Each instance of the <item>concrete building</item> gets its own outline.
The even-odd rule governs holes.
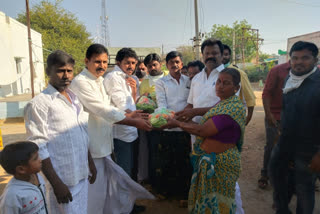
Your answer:
[[[159,47],[143,47],[145,48],[139,47],[129,47],[131,48],[136,52],[140,60],[144,60],[145,56],[146,56],[151,53],[156,53],[161,56],[161,48]],[[124,47],[108,47],[109,55],[109,65],[112,66],[116,63],[115,60],[116,55],[119,50]]]
[[[306,41],[314,43],[317,45],[318,49],[320,48],[320,31],[316,32],[315,32],[307,34],[297,36],[289,38],[288,37],[287,44],[287,52],[289,53],[290,50],[294,43],[298,41]]]
[[[29,56],[27,26],[6,15],[0,11],[0,63],[1,67],[0,72],[0,97],[5,97],[29,93],[31,93],[31,84],[30,75]],[[34,76],[34,85],[35,93],[39,93],[45,86],[45,78],[43,61],[42,40],[41,34],[31,29],[33,56],[33,63],[35,71]]]

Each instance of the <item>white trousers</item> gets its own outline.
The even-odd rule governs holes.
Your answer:
[[[89,183],[87,179],[82,179],[77,185],[73,186],[68,186],[69,190],[71,193],[73,198],[72,202],[58,204],[57,200],[52,187],[46,179],[46,197],[48,208],[48,212],[54,214],[87,214],[88,188],[88,183]]]
[[[96,180],[94,184],[89,184],[88,197],[88,213],[97,214],[128,214],[132,211],[134,203],[136,199],[154,199],[154,196],[145,189],[140,185],[131,179],[128,175],[122,168],[112,161],[109,155],[108,157],[101,158],[93,158],[97,169],[97,176]]]
[[[243,211],[242,204],[241,195],[240,188],[238,182],[236,182],[235,200],[236,202],[236,214],[244,214],[244,209]]]

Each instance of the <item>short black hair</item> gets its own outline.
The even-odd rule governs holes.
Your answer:
[[[159,61],[157,62],[161,63],[161,58],[158,54],[154,53],[150,53],[152,54],[147,55],[144,60],[145,67],[146,66],[153,61]]]
[[[187,64],[187,68],[192,67],[198,67],[200,71],[206,66],[199,60],[194,60],[196,61],[192,61]]]
[[[137,70],[138,70],[138,66],[140,66],[140,64],[144,63],[141,59],[137,60],[136,69]]]
[[[86,58],[89,59],[94,55],[97,54],[99,55],[105,53],[108,55],[109,55],[107,48],[101,44],[96,43],[91,45],[90,45],[87,50],[86,53]]]
[[[20,141],[8,145],[4,147],[0,154],[0,163],[7,173],[14,175],[16,173],[15,171],[17,166],[26,165],[28,165],[28,161],[30,160],[32,154],[38,151],[39,147],[34,143],[30,141]]]
[[[211,46],[218,45],[222,56],[223,52],[223,45],[221,41],[219,40],[214,39],[210,38],[208,39],[206,39],[201,45],[201,53],[203,53],[205,47],[207,46]]]
[[[138,59],[138,57],[136,53],[133,49],[129,48],[124,48],[120,49],[117,53],[116,57],[116,61],[121,62],[123,59],[131,57],[136,59],[137,61]]]
[[[66,65],[69,64],[73,66],[74,66],[75,62],[75,61],[72,56],[65,52],[61,50],[57,50],[53,52],[47,57],[47,64],[46,71],[47,75],[49,75],[49,71],[53,68],[58,68]]]
[[[294,43],[290,50],[289,55],[291,56],[294,51],[299,51],[307,49],[308,50],[312,52],[313,57],[317,57],[319,52],[318,48],[314,43],[303,41],[299,41],[295,43]]]
[[[231,55],[232,51],[231,53],[231,49],[228,45],[224,44],[223,45],[224,50],[228,50],[230,55]]]
[[[180,57],[180,58],[182,62],[182,54],[180,52],[176,51],[172,51],[168,53],[166,57],[166,63],[168,63],[170,59],[177,58],[175,57]]]
[[[220,73],[220,74],[222,73],[226,73],[230,75],[231,75],[234,86],[238,86],[240,84],[241,78],[240,73],[237,69],[231,68],[227,68],[223,69]]]

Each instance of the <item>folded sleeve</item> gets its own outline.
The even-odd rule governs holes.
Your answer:
[[[45,108],[30,102],[26,106],[24,110],[24,114],[25,124],[27,135],[27,140],[31,141],[37,144],[39,148],[39,155],[41,160],[43,160],[49,158],[49,153],[47,149],[47,143],[49,142],[48,135],[48,109]]]
[[[125,112],[116,107],[109,105],[108,105],[98,96],[96,96],[97,93],[101,93],[99,91],[95,90],[93,85],[91,85],[88,81],[84,80],[80,80],[78,79],[77,81],[73,82],[71,89],[77,96],[87,111],[94,115],[98,117],[101,117],[111,124],[118,122],[124,119],[125,117]]]
[[[254,92],[251,85],[247,75],[244,71],[242,71],[240,72],[241,76],[241,90],[245,100],[246,104],[248,107],[252,107],[256,105],[256,98],[254,94]]]
[[[164,82],[161,79],[156,82],[155,87],[157,102],[158,108],[167,108],[168,106],[166,97],[165,88]]]

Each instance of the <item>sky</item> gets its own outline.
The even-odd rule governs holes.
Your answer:
[[[252,28],[259,29],[260,37],[265,40],[261,48],[262,53],[275,54],[280,50],[287,50],[287,38],[314,32],[320,31],[320,4],[319,0],[227,0],[220,1],[214,0],[198,0],[199,22],[199,28],[202,33],[210,32],[214,24],[227,25],[231,26],[236,21],[246,19]],[[191,38],[195,35],[194,18],[194,0],[106,0],[106,11],[108,18],[108,27],[111,47],[164,47],[165,52],[173,50],[177,47],[183,45],[192,45]],[[75,15],[86,27],[93,39],[99,37],[101,10],[101,0],[63,0],[61,6]],[[0,0],[0,11],[11,17],[16,18],[18,13],[25,12],[25,0]],[[31,6],[40,2],[40,0],[29,0]],[[47,0],[53,3],[54,0]]]

